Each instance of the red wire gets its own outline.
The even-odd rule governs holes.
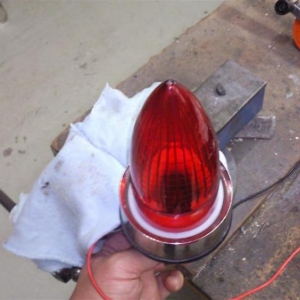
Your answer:
[[[102,290],[101,290],[96,281],[93,275],[92,269],[91,266],[91,257],[93,253],[94,248],[97,243],[94,243],[90,248],[87,255],[87,269],[89,278],[93,286],[100,296],[105,300],[111,300],[110,298],[106,296]]]
[[[261,285],[242,294],[236,297],[231,299],[232,300],[240,300],[263,289],[272,283],[282,272],[289,263],[300,251],[300,245],[288,258],[270,279]],[[87,269],[89,278],[93,286],[101,297],[105,300],[111,300],[110,298],[105,295],[98,285],[93,275],[91,265],[91,257],[96,244],[95,242],[90,248],[87,255]]]
[[[287,265],[300,251],[300,247],[298,247],[288,258],[281,266],[273,276],[266,282],[259,286],[244,293],[236,297],[231,299],[232,300],[239,300],[243,299],[248,296],[259,291],[263,289],[272,283],[282,272]]]

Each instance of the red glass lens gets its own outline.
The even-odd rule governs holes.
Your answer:
[[[216,198],[219,185],[219,163],[218,146],[215,133],[207,115],[197,98],[187,89],[173,80],[168,80],[159,85],[151,94],[145,103],[136,121],[133,134],[130,164],[131,179],[134,193],[143,216],[154,226],[171,230],[181,228],[193,228],[206,218]]]

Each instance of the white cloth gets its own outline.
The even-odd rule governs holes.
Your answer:
[[[58,154],[49,164],[35,183],[29,195],[21,195],[19,204],[12,211],[11,218],[14,228],[12,234],[4,246],[9,251],[32,260],[42,269],[49,272],[53,272],[63,268],[83,265],[89,248],[93,243],[120,225],[119,216],[119,187],[122,176],[128,163],[128,155],[134,122],[146,98],[159,83],[155,83],[150,87],[145,89],[130,99],[118,90],[112,88],[107,85],[90,113],[83,122],[72,125],[68,138],[64,146]]]
[[[119,214],[119,187],[122,176],[128,163],[128,156],[133,127],[138,114],[144,102],[152,91],[160,83],[155,83],[150,87],[145,89],[130,99],[116,89],[106,86],[91,112],[84,121],[71,126],[68,138],[64,146],[55,158],[48,165],[35,183],[29,195],[21,194],[19,203],[10,214],[14,229],[12,234],[4,246],[8,250],[16,254],[32,260],[43,270],[50,272],[74,266],[80,267],[84,264],[87,252],[92,244],[120,225]],[[226,159],[221,152],[220,159],[226,166]]]

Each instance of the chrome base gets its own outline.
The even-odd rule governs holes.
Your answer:
[[[223,185],[224,197],[220,214],[212,224],[206,229],[190,236],[175,238],[168,238],[159,236],[152,233],[143,227],[137,221],[130,208],[128,201],[128,194],[131,183],[129,168],[125,172],[121,185],[121,202],[120,215],[123,231],[128,240],[134,248],[143,253],[147,256],[155,260],[170,263],[181,263],[193,261],[201,258],[207,255],[222,243],[230,228],[232,216],[231,205],[232,207],[233,189],[232,182],[228,173],[224,166],[220,162],[221,168],[221,184]]]

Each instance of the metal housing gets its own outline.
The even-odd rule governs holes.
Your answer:
[[[125,173],[121,185],[121,203],[120,214],[123,231],[128,240],[132,246],[149,257],[156,260],[171,263],[179,263],[188,262],[199,259],[214,250],[225,238],[230,228],[232,216],[231,210],[233,194],[233,186],[228,172],[221,162],[221,183],[224,189],[224,197],[221,211],[219,215],[212,225],[202,232],[185,238],[181,238],[171,239],[154,235],[139,224],[132,213],[128,204],[128,190],[131,183],[129,167]]]
[[[211,120],[219,142],[219,147],[222,151],[229,141],[235,137],[237,133],[241,131],[257,114],[262,108],[266,83],[254,74],[233,61],[228,61],[217,69],[215,73],[211,76],[199,87],[193,91],[194,95],[198,98]],[[226,94],[220,95],[217,90],[220,83]]]

